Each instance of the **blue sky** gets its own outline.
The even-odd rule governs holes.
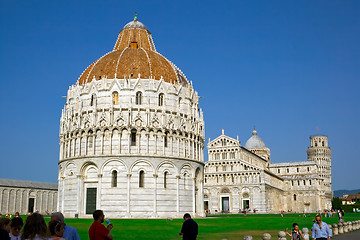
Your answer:
[[[360,182],[356,181],[360,166],[360,158],[358,153],[360,130],[360,104],[359,95],[360,83],[360,1],[147,1],[9,1],[0,0],[0,126],[1,178],[9,178],[53,182],[57,181],[59,119],[68,87],[74,83],[86,67],[113,48],[119,31],[133,18],[134,12],[138,13],[139,21],[143,22],[151,32],[158,51],[178,66],[193,83],[200,96],[200,106],[204,112],[206,127],[206,138],[215,139],[224,128],[226,134],[234,138],[238,135],[243,146],[251,135],[252,128],[256,126],[259,135],[270,149],[272,162],[305,161],[310,135],[323,134],[328,135],[332,153],[333,190],[360,188]]]

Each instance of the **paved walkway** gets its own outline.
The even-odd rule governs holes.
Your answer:
[[[338,240],[359,240],[360,238],[360,230],[356,230],[356,231],[346,233],[336,236],[335,236],[331,239]]]

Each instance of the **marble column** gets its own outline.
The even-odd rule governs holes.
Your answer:
[[[157,180],[158,176],[157,174],[153,174],[154,180],[154,192],[153,207],[153,217],[157,217]]]
[[[196,183],[196,179],[194,176],[193,181],[192,193],[193,203],[193,214],[197,213],[196,212],[196,198],[195,189]]]
[[[121,154],[121,149],[122,151],[121,146],[122,132],[123,131],[119,130],[119,142],[118,149],[118,153]]]
[[[130,190],[131,176],[132,176],[131,174],[127,174],[127,216],[130,217]]]
[[[97,209],[101,209],[101,194],[102,184],[102,180],[103,174],[98,174],[98,181],[97,194],[97,198],[96,207]]]
[[[158,134],[154,132],[154,154],[157,154],[157,138],[158,136],[156,135]]]
[[[92,136],[93,148],[93,155],[95,155],[96,151],[96,136],[95,138],[96,134],[95,132]]]
[[[101,132],[101,145],[100,154],[101,156],[104,152],[104,144],[105,132]]]
[[[180,137],[177,137],[177,146],[178,144],[177,149],[177,154],[179,158],[180,155]]]
[[[88,141],[89,143],[88,139],[89,137],[87,134],[85,137],[85,151],[84,155],[87,155],[88,153]]]
[[[130,155],[131,151],[131,129],[128,134],[128,138],[127,136],[128,142],[128,152]]]
[[[76,137],[73,137],[73,157],[77,156],[76,155]]]
[[[65,185],[64,180],[65,182],[65,177],[61,177],[61,181],[60,179],[61,182],[60,182],[62,190],[61,199],[61,210],[63,213],[64,209],[64,201],[65,189]]]
[[[82,184],[83,177],[80,173],[79,175],[77,175],[77,204],[77,213],[79,214],[83,213],[81,212],[82,204],[81,206],[82,200],[82,193],[83,189]]]
[[[147,131],[146,136],[147,141],[146,146],[146,153],[149,153],[149,147],[150,135]]]
[[[137,143],[136,141],[137,149],[137,153],[139,154],[140,153],[141,143],[141,132],[138,131],[136,135]]]
[[[163,142],[162,146],[163,156],[165,156],[165,141],[166,135],[164,134],[161,135],[163,140],[162,142]]]
[[[112,145],[113,135],[113,131],[110,132],[109,148],[109,154],[112,154]]]
[[[180,209],[179,203],[180,197],[180,192],[179,194],[180,188],[180,175],[176,175],[177,193],[176,191],[176,195],[177,197],[176,204],[176,208],[177,214],[179,217]]]
[[[78,147],[78,156],[81,156],[81,143],[82,139],[81,135],[79,135],[78,140],[79,140]]]

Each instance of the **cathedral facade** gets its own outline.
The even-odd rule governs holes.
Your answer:
[[[324,136],[310,136],[310,146],[307,150],[308,161],[300,162],[270,163],[270,151],[254,129],[251,138],[246,142],[245,146],[241,146],[239,140],[228,137],[224,133],[207,144],[209,159],[205,164],[204,175],[204,209],[210,213],[238,213],[246,209],[251,209],[261,213],[270,213],[282,211],[303,212],[314,212],[325,209],[331,209],[332,194],[331,185],[331,150],[328,146],[328,138]]]
[[[74,85],[70,86],[60,120],[60,147],[58,185],[58,210],[68,217],[91,217],[94,209],[102,209],[109,218],[130,217],[150,218],[155,217],[181,217],[186,212],[199,216],[203,215],[203,176],[204,160],[203,156],[204,140],[204,123],[202,111],[199,107],[198,94],[182,72],[176,65],[157,52],[151,34],[145,26],[135,18],[133,22],[126,24],[119,34],[114,49],[97,60],[84,71]]]

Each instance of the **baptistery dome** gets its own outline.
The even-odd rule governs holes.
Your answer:
[[[202,190],[204,161],[203,152],[205,137],[205,129],[202,111],[199,106],[199,97],[192,84],[176,66],[156,51],[151,35],[147,28],[135,18],[121,30],[113,50],[97,60],[82,73],[76,84],[69,87],[66,102],[61,114],[59,139],[60,139],[58,199],[59,210],[69,217],[90,217],[94,209],[102,209],[110,218],[133,217],[139,218],[162,217],[182,217],[186,211],[198,217],[203,215],[203,199]]]
[[[100,58],[88,67],[82,74],[78,80],[78,84],[82,85],[82,84],[103,78],[136,78],[140,76],[142,78],[152,78],[157,80],[164,79],[165,82],[174,83],[179,83],[187,87],[188,82],[184,74],[173,63],[157,52],[150,33],[144,25],[135,18],[134,20],[125,25],[119,34],[113,50]]]

